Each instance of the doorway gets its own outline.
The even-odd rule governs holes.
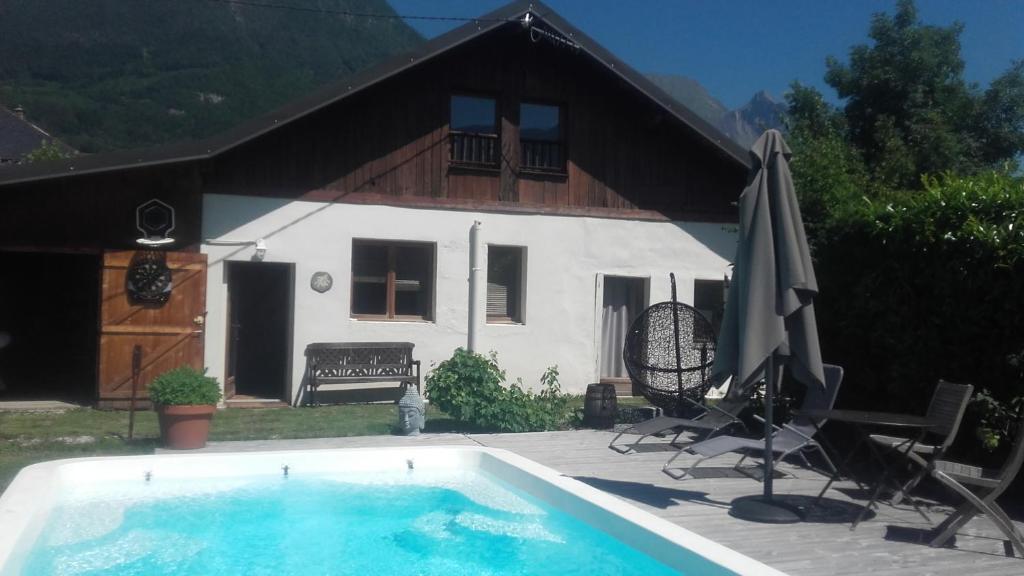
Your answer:
[[[294,264],[281,263],[246,262],[228,262],[226,266],[228,297],[227,367],[225,381],[225,395],[227,399],[287,401],[291,369],[292,325]]]
[[[96,382],[98,311],[100,299],[100,260],[97,255],[42,252],[14,252],[0,251],[0,400],[61,400],[75,402],[90,402],[95,398]]]
[[[645,308],[647,304],[647,292],[648,278],[605,276],[603,284],[603,299],[601,321],[600,382],[615,383],[619,395],[632,395],[632,386],[623,359],[623,348],[629,327]]]

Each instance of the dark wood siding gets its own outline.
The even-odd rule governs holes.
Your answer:
[[[98,253],[104,249],[133,248],[140,233],[136,228],[136,207],[153,198],[159,199],[175,208],[176,228],[171,234],[177,241],[172,248],[176,250],[197,250],[200,241],[202,205],[200,176],[196,164],[182,163],[163,166],[120,170],[102,173],[51,179],[8,186],[0,189],[0,249],[72,251]]]
[[[520,28],[508,28],[469,42],[428,63],[395,76],[208,161],[202,166],[206,192],[296,197],[317,200],[467,207],[504,207],[548,212],[569,211],[607,214],[652,211],[676,217],[734,220],[734,203],[744,184],[745,170],[587,55],[543,42],[534,44]],[[500,117],[502,159],[499,170],[449,167],[448,119],[449,97],[453,92],[489,94],[497,98]],[[532,174],[519,169],[518,112],[521,101],[554,103],[564,107],[566,174]]]

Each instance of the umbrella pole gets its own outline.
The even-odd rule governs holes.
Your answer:
[[[773,354],[767,359],[765,372],[766,388],[764,399],[764,430],[765,438],[764,461],[765,475],[763,483],[763,496],[767,502],[773,499],[774,453],[773,448],[774,396],[776,388],[781,380],[781,370],[782,366],[778,364],[776,356]]]
[[[766,387],[764,399],[765,411],[765,438],[763,496],[747,496],[738,498],[733,501],[729,512],[731,516],[750,521],[779,524],[800,522],[804,519],[801,511],[795,507],[773,499],[774,454],[772,449],[773,431],[774,388],[781,379],[781,365],[773,353],[765,362],[765,375]]]
[[[774,389],[776,384],[775,369],[775,357],[773,353],[766,362],[765,377],[766,385],[764,399],[764,424],[765,444],[763,457],[764,463],[763,494],[766,501],[772,500],[773,487],[774,459],[772,447],[773,439],[773,427],[774,417],[773,413],[774,403]]]

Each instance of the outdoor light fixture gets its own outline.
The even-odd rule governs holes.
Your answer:
[[[266,241],[262,238],[256,240],[255,245],[255,259],[262,262],[265,258],[267,250]]]
[[[136,240],[138,244],[149,247],[156,247],[169,245],[175,242],[174,238],[170,237],[170,232],[175,229],[175,211],[171,206],[157,199],[152,199],[136,207],[136,227],[144,235]]]
[[[203,243],[212,246],[237,247],[245,247],[252,246],[255,250],[250,260],[257,261],[264,261],[267,251],[267,245],[264,238],[260,238],[254,241],[250,240],[208,239],[203,239]],[[238,254],[237,250],[231,254]]]

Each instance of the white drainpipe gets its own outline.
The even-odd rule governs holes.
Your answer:
[[[470,258],[469,281],[468,326],[468,336],[467,347],[470,352],[475,352],[477,348],[480,312],[480,299],[479,295],[481,270],[480,261],[482,248],[480,242],[480,230],[482,225],[480,221],[474,221],[470,231]]]

